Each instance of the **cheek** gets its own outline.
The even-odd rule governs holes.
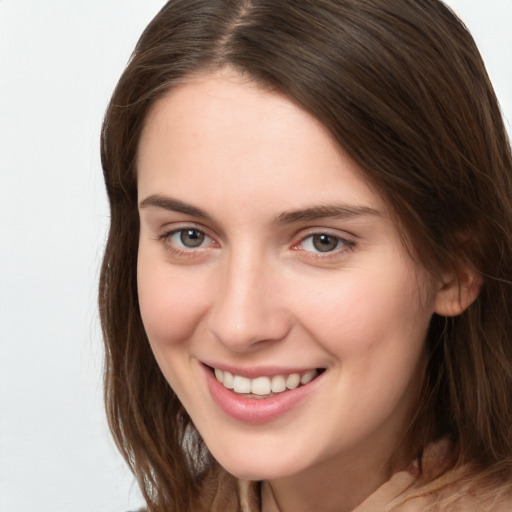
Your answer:
[[[308,289],[305,282],[303,287],[305,291],[295,303],[304,326],[330,352],[341,358],[356,356],[371,358],[378,352],[384,363],[395,358],[396,352],[401,350],[418,352],[424,341],[433,309],[433,302],[428,296],[427,285],[421,286],[415,273],[411,271],[397,272],[390,267],[387,272],[358,272],[343,274],[323,288],[321,293]]]
[[[152,346],[186,343],[191,337],[198,323],[199,318],[206,307],[207,287],[196,279],[189,279],[186,275],[173,273],[171,265],[155,262],[147,263],[143,257],[139,254],[137,282],[140,310],[145,329]]]

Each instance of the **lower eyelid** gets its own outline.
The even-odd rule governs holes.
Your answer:
[[[318,255],[323,255],[327,256],[330,255],[335,254],[341,251],[351,249],[354,247],[355,243],[354,241],[345,238],[328,232],[319,232],[310,234],[302,238],[298,243],[294,245],[294,248],[301,249],[301,245],[303,251],[312,253]],[[304,243],[309,240],[311,245],[313,242],[313,238],[320,235],[325,235],[333,238],[337,240],[338,246],[331,250],[323,252],[314,248],[306,249],[303,248]]]
[[[211,243],[211,238],[202,231],[197,229],[183,228],[185,229],[174,230],[176,231],[171,232],[168,238],[176,245],[181,245],[173,240],[176,236],[181,239],[181,234],[187,231],[194,231],[200,233],[203,237],[199,245],[195,246],[188,247],[180,240],[180,243],[184,245],[183,247],[180,247],[180,249],[185,250],[193,250],[202,248],[206,245],[209,245],[209,240]]]
[[[212,247],[219,247],[214,238],[207,234],[205,230],[199,228],[194,226],[185,226],[166,231],[156,237],[168,250],[177,254],[190,255],[195,252]],[[303,237],[297,242],[293,244],[292,249],[297,250],[301,250],[306,253],[318,258],[327,258],[353,249],[355,245],[354,241],[332,233],[319,231],[309,234]],[[204,235],[204,240],[199,246],[193,247],[182,246],[172,241],[172,237],[188,230],[192,230],[200,232]],[[316,250],[313,248],[308,249],[304,248],[304,243],[308,240],[312,240],[314,236],[320,235],[325,235],[333,238],[337,240],[338,246],[331,250],[327,251]]]
[[[215,240],[202,229],[200,229],[194,226],[186,226],[170,230],[169,230],[158,236],[158,239],[162,244],[166,250],[179,256],[181,255],[186,256],[193,256],[206,249],[217,246]],[[199,246],[193,247],[188,247],[185,245],[177,243],[172,241],[172,237],[188,230],[198,231],[204,235],[204,240]]]

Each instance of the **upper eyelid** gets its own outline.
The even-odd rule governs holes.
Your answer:
[[[218,229],[217,225],[210,217],[195,215],[194,212],[183,212],[172,210],[168,210],[161,208],[154,208],[151,206],[145,206],[140,211],[140,217],[145,219],[147,224],[154,233],[159,236],[165,232],[169,233],[172,230],[176,230],[183,229],[190,226],[202,231],[212,237],[217,239],[223,236],[222,229]],[[177,226],[172,229],[171,226]]]
[[[296,246],[312,236],[324,234],[334,237],[346,242],[352,246],[355,245],[356,241],[359,237],[352,233],[334,228],[329,227],[311,226],[313,227],[303,228],[291,236],[292,240],[290,246]],[[165,225],[160,228],[158,235],[159,239],[167,238],[176,233],[188,229],[194,229],[199,231],[219,245],[221,238],[209,228],[200,223],[192,221],[172,222],[173,226]]]
[[[217,248],[219,245],[217,241],[203,230],[191,225],[186,225],[188,226],[179,227],[172,229],[165,230],[158,235],[157,239],[164,249],[166,251],[178,257],[199,257],[200,254],[204,255],[204,251],[212,248],[213,243],[213,248]],[[187,229],[200,231],[211,241],[204,246],[191,247],[183,246],[171,241],[171,238],[178,233],[187,230]]]
[[[291,250],[297,250],[302,253],[310,259],[321,261],[327,261],[338,258],[355,249],[357,245],[356,236],[348,235],[348,233],[343,234],[336,230],[331,229],[313,228],[312,230],[299,237],[298,240],[291,245]],[[307,240],[315,236],[316,235],[326,235],[338,239],[341,243],[341,247],[338,247],[333,250],[324,252],[311,250],[301,247]]]
[[[175,230],[169,232],[168,235],[164,235],[163,239],[166,241],[174,236],[179,233],[185,231],[197,231],[203,233],[206,239],[208,239],[212,242],[216,244],[215,240],[207,234],[201,230],[193,228],[192,229],[183,228]],[[205,246],[201,245],[196,247],[178,247],[182,251],[194,251],[206,248],[209,244]]]
[[[330,236],[339,240],[343,242],[347,245],[351,247],[353,247],[356,243],[355,241],[350,238],[334,234],[327,232],[316,232],[303,236],[303,237],[299,239],[300,240],[293,245],[296,245],[302,243],[306,240],[307,240],[317,235],[325,235]]]
[[[300,241],[315,235],[319,235],[323,234],[335,237],[346,241],[355,243],[359,237],[356,235],[347,231],[335,228],[325,227],[313,227],[309,228],[302,229],[297,233],[295,237]]]
[[[198,227],[191,226],[187,226],[185,227],[181,227],[173,229],[166,230],[159,236],[164,237],[169,237],[174,235],[183,231],[196,231],[200,232],[206,236],[204,237],[206,237],[214,241],[216,241],[215,240],[214,236],[210,235],[207,230],[196,228]]]
[[[183,231],[188,229],[200,231],[201,232],[210,238],[215,240],[218,238],[210,229],[203,225],[195,222],[184,221],[182,222],[176,222],[172,227],[167,224],[161,227],[158,231],[160,237],[168,236],[177,232]]]

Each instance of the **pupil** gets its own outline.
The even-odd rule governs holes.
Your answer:
[[[338,239],[332,236],[324,234],[319,235],[313,235],[313,247],[320,252],[328,252],[333,250],[337,248],[338,243]]]
[[[180,235],[180,239],[184,246],[191,248],[200,246],[203,243],[205,236],[203,233],[197,230],[183,230]]]

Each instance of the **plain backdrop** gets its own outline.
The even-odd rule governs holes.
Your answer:
[[[0,0],[0,512],[125,512],[143,504],[135,484],[110,440],[103,412],[101,383],[102,349],[96,309],[98,271],[108,220],[108,211],[102,182],[98,146],[100,125],[109,96],[142,29],[165,2],[161,0]],[[512,0],[453,0],[449,1],[469,27],[481,49],[510,128],[512,117]]]

